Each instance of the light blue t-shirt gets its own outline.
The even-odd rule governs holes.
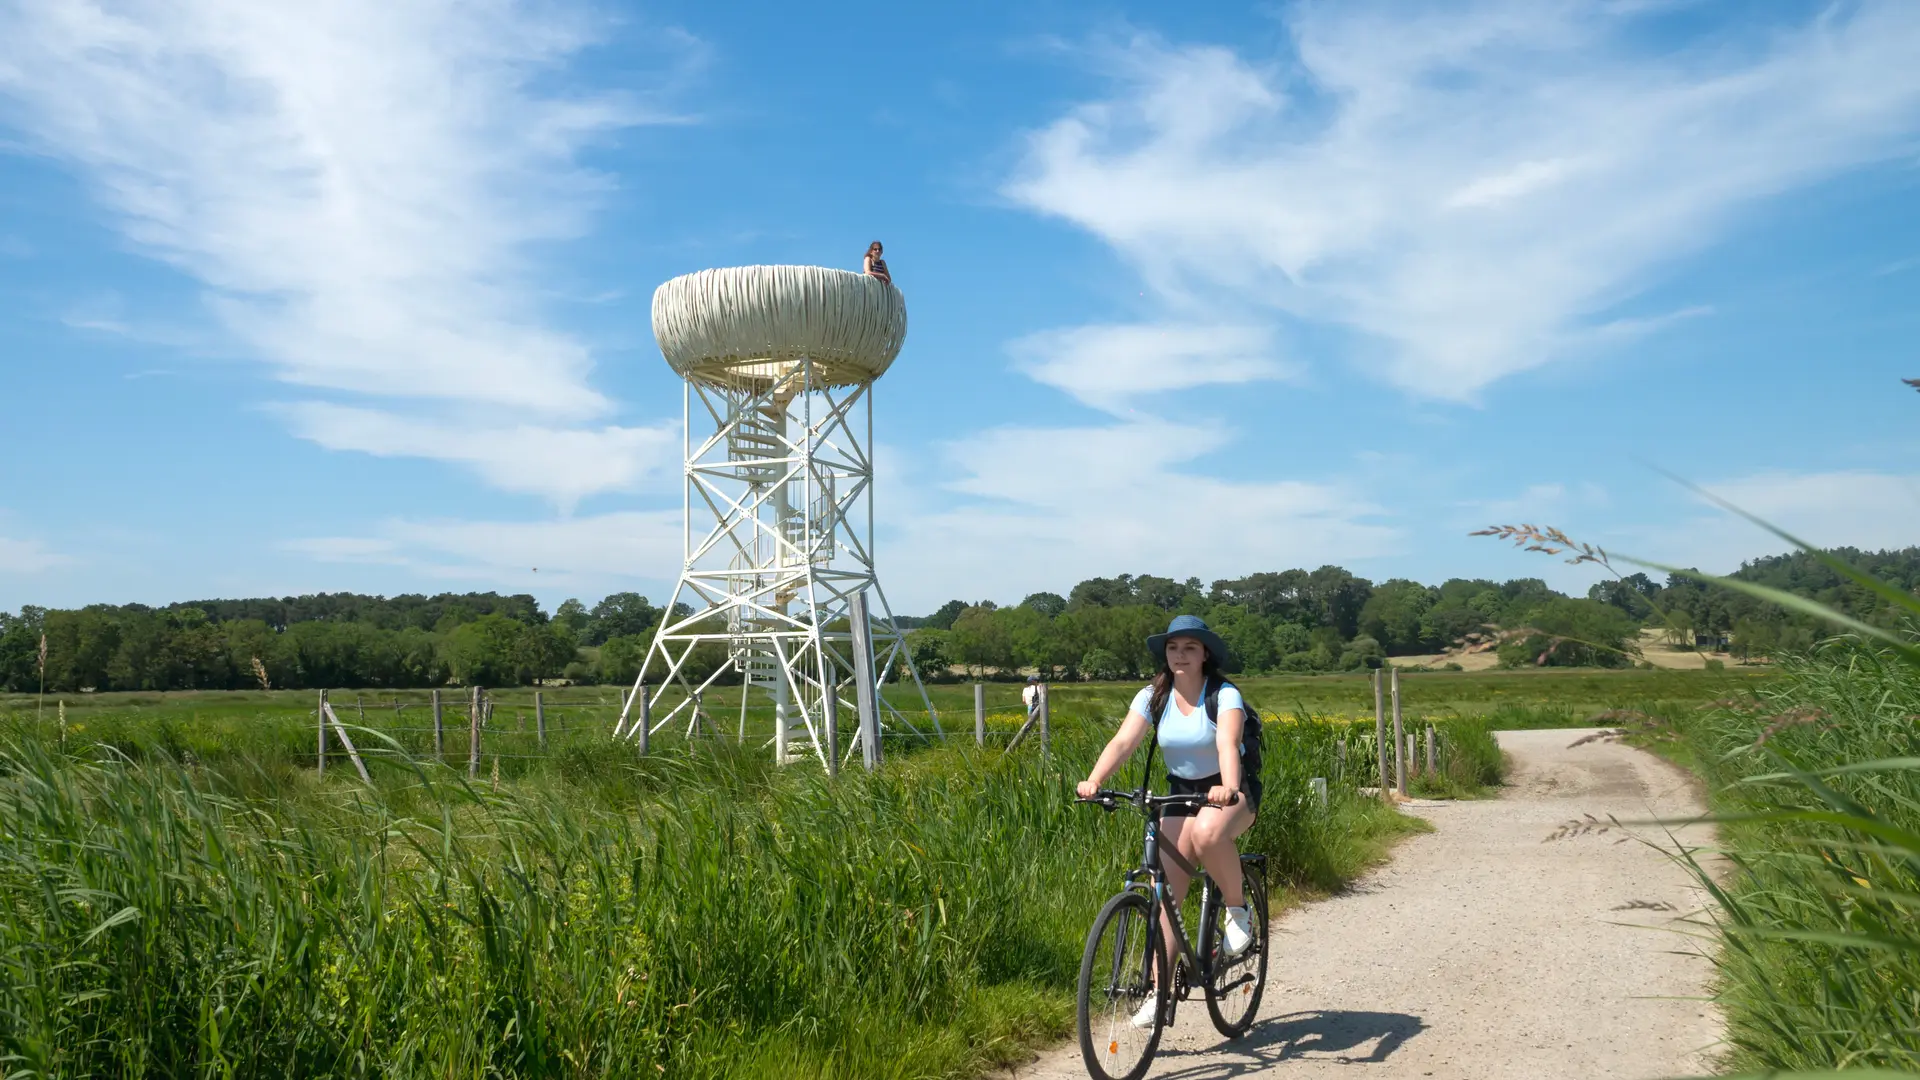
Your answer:
[[[1197,703],[1192,713],[1182,715],[1174,693],[1169,693],[1158,723],[1158,739],[1169,773],[1184,779],[1197,780],[1221,773],[1217,743],[1217,724],[1208,717],[1204,702]],[[1238,688],[1226,684],[1218,691],[1218,712],[1224,714],[1231,709],[1246,709]],[[1152,720],[1149,710],[1153,688],[1149,686],[1140,690],[1131,703],[1130,710]]]

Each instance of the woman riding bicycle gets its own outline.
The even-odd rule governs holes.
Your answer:
[[[1147,647],[1162,663],[1152,682],[1137,693],[1122,724],[1101,754],[1088,778],[1076,786],[1081,798],[1091,798],[1153,731],[1165,758],[1171,794],[1204,794],[1209,805],[1202,808],[1168,806],[1163,813],[1162,835],[1189,864],[1203,866],[1219,888],[1229,910],[1224,945],[1229,956],[1243,952],[1252,941],[1241,863],[1234,841],[1253,823],[1263,791],[1259,776],[1243,774],[1242,743],[1246,707],[1240,693],[1219,674],[1229,657],[1225,643],[1196,616],[1174,617],[1165,633],[1148,637]],[[1191,878],[1170,859],[1163,868],[1171,895],[1183,898]],[[1209,717],[1205,699],[1209,689],[1217,689],[1217,721]],[[1163,918],[1166,941],[1173,940],[1176,930]],[[1151,1000],[1142,1010],[1151,1024]]]

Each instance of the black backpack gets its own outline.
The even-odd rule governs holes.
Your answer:
[[[1263,760],[1262,749],[1263,729],[1259,712],[1251,703],[1246,701],[1242,691],[1243,706],[1242,759],[1243,784],[1247,778],[1257,780],[1261,777]],[[1224,679],[1219,679],[1211,683],[1204,698],[1208,719],[1217,725],[1219,710],[1219,692],[1221,688],[1232,684]]]
[[[1242,782],[1252,779],[1258,781],[1262,774],[1263,756],[1262,751],[1263,733],[1262,722],[1259,712],[1250,702],[1246,702],[1242,692],[1244,722],[1242,734]],[[1222,688],[1234,684],[1220,677],[1209,681],[1204,697],[1204,703],[1209,720],[1217,725],[1219,713],[1219,693]],[[1153,727],[1157,747],[1158,717],[1148,717]]]

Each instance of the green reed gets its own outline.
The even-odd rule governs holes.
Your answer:
[[[361,742],[377,780],[371,788],[338,767],[319,781],[297,756],[311,745],[261,729],[237,746],[213,746],[193,732],[114,731],[64,749],[45,727],[17,717],[0,746],[0,1054],[7,1076],[774,1076],[920,1077],[976,1075],[1067,1029],[1072,977],[1087,924],[1138,845],[1138,820],[1073,805],[1070,788],[1112,724],[1102,707],[1066,705],[1056,718],[1052,759],[958,746],[900,752],[877,774],[773,767],[754,745],[667,743],[645,760],[607,742],[566,744],[496,782],[418,759],[369,731]],[[1332,743],[1330,733],[1276,729],[1268,739],[1270,808],[1248,844],[1274,854],[1278,883],[1334,887],[1370,861],[1403,822],[1336,783],[1327,809],[1299,794]]]
[[[1719,903],[1721,1002],[1727,1015],[1732,1067],[1773,1070],[1892,1069],[1920,1073],[1920,729],[1920,672],[1889,651],[1836,642],[1808,658],[1786,661],[1781,677],[1744,700],[1731,700],[1684,724],[1692,755],[1714,790],[1723,843],[1734,870],[1723,885],[1712,873],[1700,873]]]

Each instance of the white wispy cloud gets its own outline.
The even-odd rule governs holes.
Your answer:
[[[432,457],[469,466],[493,487],[506,491],[547,496],[568,511],[584,496],[611,491],[632,492],[667,465],[678,463],[680,438],[677,425],[572,429],[524,425],[469,426],[456,422],[427,421],[391,412],[314,402],[291,404],[276,410],[287,416],[293,432],[326,448],[356,450],[379,456]]]
[[[1866,550],[1895,549],[1920,545],[1920,474],[1863,470],[1801,471],[1767,470],[1702,482],[1699,487],[1817,547],[1849,546]],[[1683,510],[1667,521],[1638,525],[1617,525],[1586,539],[1605,542],[1607,549],[1665,565],[1696,568],[1711,573],[1733,572],[1744,561],[1785,552],[1791,546],[1768,531],[1701,499],[1692,511]]]
[[[928,610],[954,596],[1016,600],[1032,591],[1061,589],[1090,576],[1148,572],[1211,580],[1259,571],[1342,562],[1396,552],[1404,542],[1404,531],[1387,520],[1387,511],[1346,484],[1270,478],[1222,479],[1196,463],[1229,443],[1235,434],[1219,427],[1148,420],[1097,427],[1050,429],[998,428],[944,447],[940,471],[952,478],[937,486],[950,494],[935,497],[909,477],[879,476],[877,484],[889,502],[880,560],[881,579],[898,611]]]
[[[1034,333],[1015,341],[1008,347],[1020,369],[1037,381],[1055,387],[1096,408],[1117,411],[1141,394],[1206,385],[1239,383],[1287,377],[1292,369],[1273,358],[1273,332],[1266,327],[1173,323],[1085,326]]]
[[[498,587],[543,590],[554,588],[609,591],[643,584],[656,593],[651,599],[663,603],[681,559],[682,529],[680,511],[635,511],[576,517],[557,521],[497,521],[449,519],[404,519],[385,522],[365,535],[307,537],[286,542],[282,548],[319,562],[395,565],[425,577],[498,583]]]
[[[0,536],[0,575],[18,576],[38,573],[64,566],[71,565],[74,561],[73,557],[54,551],[41,541],[16,539]]]
[[[1111,97],[1075,108],[1029,136],[1022,165],[1003,190],[1019,205],[1075,223],[1109,243],[1184,320],[1208,308],[1350,327],[1367,343],[1355,350],[1393,383],[1425,396],[1467,400],[1493,381],[1547,363],[1611,332],[1657,329],[1608,317],[1667,265],[1716,241],[1760,202],[1847,170],[1911,152],[1920,118],[1920,7],[1897,0],[1832,5],[1794,26],[1740,20],[1700,40],[1651,45],[1642,6],[1492,0],[1417,9],[1390,3],[1305,4],[1289,10],[1290,47],[1272,55],[1142,37],[1087,53],[1117,84]]]
[[[279,4],[232,0],[43,0],[0,9],[0,111],[39,151],[75,165],[137,249],[178,268],[204,285],[206,305],[243,353],[268,365],[276,378],[320,393],[396,399],[410,412],[499,426],[506,442],[532,440],[521,426],[532,421],[552,430],[544,445],[633,446],[633,429],[598,426],[615,406],[588,382],[592,359],[585,343],[544,321],[536,246],[579,235],[610,181],[579,164],[581,148],[623,127],[678,119],[635,96],[568,89],[565,64],[605,30],[579,11],[504,0]],[[629,483],[628,471],[581,461],[551,472],[547,486],[457,442],[397,442],[380,425],[308,424],[300,430],[334,448],[420,455],[468,464],[514,488],[567,498]],[[671,64],[698,58],[697,42],[663,33]],[[578,466],[598,480],[566,475]]]
[[[1800,473],[1772,471],[1701,485],[1717,496],[1817,546],[1851,546],[1866,549],[1899,548],[1920,544],[1920,476],[1866,471],[1843,471]],[[1720,559],[1721,564],[1783,549],[1782,541],[1750,524],[1716,513],[1695,523],[1709,535],[1727,537],[1727,546]]]

